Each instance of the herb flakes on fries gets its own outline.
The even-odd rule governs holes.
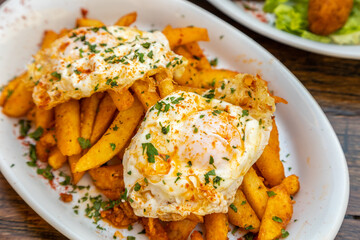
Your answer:
[[[130,26],[138,18],[135,11],[119,18],[113,26],[106,26],[99,19],[77,18],[75,29],[64,29],[58,34],[52,31],[45,31],[41,48],[27,71],[14,79],[3,89],[0,98],[3,113],[10,117],[20,117],[21,137],[32,137],[36,144],[30,144],[29,166],[37,168],[37,173],[50,181],[54,180],[54,175],[68,162],[71,176],[61,171],[57,176],[62,180],[59,185],[72,186],[72,190],[62,193],[61,198],[64,202],[73,202],[72,194],[78,191],[89,190],[90,186],[77,185],[87,171],[97,190],[107,197],[86,195],[77,200],[79,204],[88,203],[85,212],[81,212],[79,205],[73,206],[74,214],[84,214],[93,220],[99,230],[104,230],[99,221],[104,220],[119,228],[133,229],[132,224],[139,223],[145,228],[143,232],[151,240],[167,239],[180,240],[190,239],[224,240],[239,229],[246,233],[245,238],[250,239],[256,235],[258,240],[285,238],[290,234],[285,230],[292,217],[294,202],[291,197],[301,189],[297,175],[285,177],[284,168],[280,159],[279,135],[273,115],[276,103],[287,101],[269,93],[266,82],[259,76],[254,76],[224,69],[216,69],[217,58],[209,62],[197,41],[210,41],[206,28],[196,27],[174,28],[170,25],[165,27],[162,32],[146,32]],[[194,230],[200,223],[204,226],[203,231]],[[229,223],[236,227],[230,234]],[[114,238],[124,235],[117,231]]]

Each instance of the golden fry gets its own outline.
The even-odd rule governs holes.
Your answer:
[[[81,148],[78,139],[80,136],[80,106],[79,101],[75,100],[71,100],[61,104],[55,107],[55,130],[57,142],[57,145],[62,154],[66,156],[69,156],[81,153]]]
[[[44,33],[43,40],[42,42],[41,49],[45,49],[50,47],[53,42],[58,38],[58,34],[55,32],[51,30],[46,30]]]
[[[21,75],[16,77],[7,84],[3,89],[0,96],[0,106],[4,106],[4,105],[6,101],[12,94],[16,88],[22,80],[27,74],[26,72]]]
[[[198,58],[198,64],[197,66],[199,70],[205,69],[209,69],[212,67],[204,54],[202,50],[197,42],[192,42],[185,45],[185,46],[193,57],[194,58],[195,56],[197,60]]]
[[[53,148],[52,148],[49,154],[48,162],[51,167],[55,170],[61,168],[66,161],[67,159],[67,157],[62,154],[60,150],[56,147],[55,147]]]
[[[25,116],[28,111],[34,106],[32,98],[32,90],[27,87],[24,82],[20,82],[17,86],[12,92],[8,94],[8,97],[4,105],[3,110],[2,110],[4,114],[10,117],[20,117]],[[27,74],[21,76],[22,78],[27,77]]]
[[[105,166],[89,170],[89,173],[92,179],[93,179],[94,185],[100,189],[103,189],[118,190],[118,188],[121,193],[124,189],[123,171],[123,167],[122,164],[117,164],[119,165]]]
[[[36,114],[36,106],[33,107],[28,111],[26,115],[26,119],[30,121],[35,122]]]
[[[173,78],[173,77],[170,71],[166,70],[160,72],[155,75],[156,82],[157,82],[161,98],[163,98],[170,94],[174,91]]]
[[[82,18],[78,18],[76,21],[76,26],[79,27],[101,27],[106,25],[102,22],[96,19]]]
[[[260,220],[261,219],[262,219],[266,206],[267,200],[268,200],[267,189],[264,184],[261,178],[259,177],[258,176],[253,168],[250,168],[248,172],[245,175],[242,183],[241,188],[246,197],[246,198]]]
[[[209,41],[209,38],[208,33],[206,28],[191,27],[179,28],[172,28],[169,24],[163,31],[163,33],[167,38],[172,49],[177,46],[182,45],[193,42],[202,41]]]
[[[258,237],[259,240],[264,240],[275,239],[280,237],[282,233],[282,229],[286,230],[285,229],[291,219],[293,211],[292,200],[291,202],[290,196],[287,192],[284,186],[279,185],[271,189],[274,195],[270,197],[267,203],[265,212],[262,220]]]
[[[112,90],[107,90],[108,93],[112,99],[118,111],[126,110],[127,109],[131,107],[134,101],[134,98],[129,90],[123,90],[119,92]]]
[[[92,132],[90,139],[90,141],[92,145],[98,141],[98,140],[104,133],[110,124],[113,118],[114,114],[116,110],[116,107],[112,99],[109,94],[105,94],[99,105]]]
[[[168,240],[167,234],[166,233],[164,229],[159,220],[160,219],[154,218],[141,218],[141,222],[146,231],[146,236],[149,237],[150,240]]]
[[[81,99],[80,116],[81,121],[80,132],[80,136],[85,139],[90,139],[92,133],[96,115],[100,101],[102,98],[104,94],[102,93],[96,93],[91,96],[90,97]]]
[[[231,206],[230,206],[228,210],[228,214],[229,222],[236,226],[237,226],[255,233],[259,231],[260,226],[260,222],[256,214],[248,202],[243,192],[239,189],[238,189],[235,196],[235,199]]]
[[[82,172],[99,166],[107,162],[119,152],[125,145],[131,137],[141,118],[143,114],[143,108],[140,102],[136,99],[133,104],[131,108],[123,111],[120,111],[113,122],[106,132],[96,144],[92,146],[89,150],[78,162],[75,167],[75,172]]]
[[[72,184],[77,184],[85,173],[86,172],[75,172],[75,167],[77,163],[81,157],[81,154],[76,154],[78,155],[73,155],[68,157],[68,161],[72,175]]]
[[[287,191],[290,195],[294,195],[300,190],[300,186],[299,177],[295,175],[290,175],[284,179],[280,185],[284,186]]]
[[[203,240],[203,238],[201,234],[197,231],[194,231],[191,235],[191,240]]]
[[[212,214],[206,215],[204,219],[205,231],[206,240],[227,240],[227,234],[229,229],[228,224],[228,219],[225,213],[214,213]]]
[[[50,128],[53,123],[54,119],[54,109],[47,110],[36,107],[35,114],[35,124],[37,128],[40,127],[41,127],[44,129]]]
[[[148,109],[157,103],[160,99],[159,95],[154,91],[155,92],[150,92],[149,89],[149,84],[145,81],[136,81],[131,87],[142,104],[146,111]]]
[[[169,240],[187,240],[189,235],[196,226],[198,222],[197,221],[193,221],[188,219],[183,219],[185,220],[177,221],[173,221],[168,224],[166,229]]]
[[[121,26],[129,26],[136,21],[137,17],[137,13],[136,12],[133,12],[129,13],[123,16],[119,19],[117,21],[114,25]]]
[[[272,187],[278,185],[282,182],[285,177],[283,165],[280,158],[279,150],[280,152],[278,133],[277,127],[274,118],[271,126],[273,126],[268,143],[259,159],[257,160],[256,165],[268,184]]]
[[[201,95],[202,94],[208,90],[209,89],[200,88],[190,87],[188,86],[174,85],[175,91],[183,91],[196,93]]]

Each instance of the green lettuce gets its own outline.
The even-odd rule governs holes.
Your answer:
[[[351,44],[355,45],[360,44],[360,0],[354,0],[354,6],[347,21],[343,27],[328,36],[323,36],[312,33],[308,31],[308,22],[307,18],[308,4],[308,0],[266,0],[263,9],[266,12],[275,14],[276,18],[275,23],[275,27],[279,29],[299,36],[308,39],[324,43],[333,43],[347,45]]]

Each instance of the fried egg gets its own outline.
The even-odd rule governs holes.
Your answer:
[[[183,219],[191,213],[203,216],[212,213],[226,213],[229,205],[233,202],[235,193],[242,181],[243,177],[248,170],[260,156],[268,142],[271,125],[260,124],[258,120],[249,115],[249,111],[221,100],[214,99],[214,91],[209,91],[202,96],[194,93],[179,91],[166,97],[149,109],[138,131],[132,140],[123,157],[124,173],[124,180],[130,203],[136,215],[144,217],[159,218],[166,221]]]
[[[48,109],[60,103],[66,102],[72,98],[77,99],[91,96],[94,92],[103,91],[113,88],[128,88],[137,80],[155,74],[160,70],[166,68],[172,71],[179,69],[186,65],[186,59],[176,54],[170,50],[168,41],[162,33],[157,31],[153,32],[149,32],[141,31],[135,28],[127,27],[111,26],[109,27],[79,28],[72,31],[65,36],[52,43],[51,47],[40,51],[34,56],[34,62],[29,66],[30,78],[30,83],[34,86],[33,99],[37,106]]]

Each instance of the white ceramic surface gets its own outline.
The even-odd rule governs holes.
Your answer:
[[[277,29],[273,26],[266,23],[262,22],[246,11],[244,9],[241,5],[234,2],[230,0],[207,0],[223,12],[238,22],[242,24],[252,30],[260,34],[287,45],[298,48],[304,50],[316,53],[331,56],[352,59],[360,59],[360,46],[352,45],[347,46],[343,45],[329,44],[322,43],[306,39],[300,37]]]
[[[23,69],[37,50],[45,29],[54,29],[58,31],[64,27],[73,27],[75,19],[80,16],[80,8],[89,9],[89,18],[97,18],[108,24],[115,22],[122,14],[137,10],[138,20],[135,25],[142,29],[161,29],[167,25],[180,26],[194,25],[208,28],[211,41],[201,44],[209,58],[219,57],[219,66],[254,74],[258,73],[269,82],[269,87],[278,95],[288,100],[289,104],[278,106],[276,115],[280,136],[281,158],[285,160],[286,174],[298,174],[301,182],[301,191],[296,195],[293,220],[287,229],[290,233],[290,239],[333,239],[340,228],[347,207],[349,192],[348,172],[345,158],[338,140],[331,126],[318,105],[301,83],[276,59],[259,45],[233,27],[207,12],[187,2],[179,0],[104,0],[100,1],[70,0],[12,0],[4,3],[0,8],[0,83],[4,84]],[[15,134],[19,130],[12,125],[18,121],[0,114],[0,163],[1,171],[12,186],[30,206],[55,228],[71,239],[112,239],[115,229],[106,225],[106,231],[101,231],[88,219],[81,214],[77,215],[73,214],[72,204],[66,204],[58,200],[60,188],[55,191],[31,168],[26,165],[27,157],[22,155],[28,149],[21,145]],[[128,234],[134,235],[142,228],[137,227]],[[80,183],[87,184],[86,178]],[[144,235],[140,235],[137,239],[143,239]],[[229,233],[231,240],[236,238]]]

